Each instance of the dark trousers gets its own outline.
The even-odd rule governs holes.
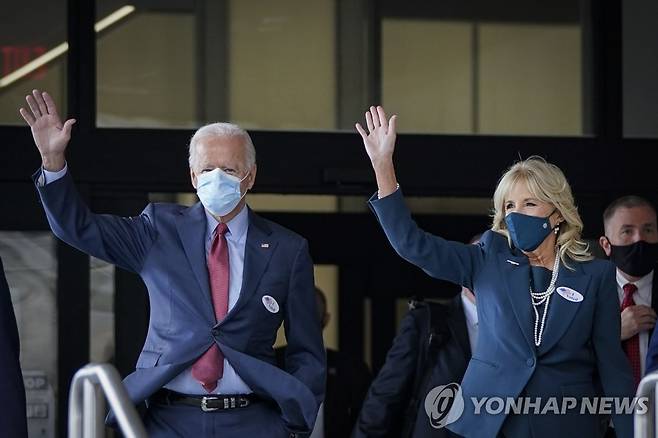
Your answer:
[[[610,427],[608,427],[604,436],[604,438],[616,438],[616,433],[614,428]]]
[[[288,437],[289,433],[285,429],[279,412],[274,405],[266,402],[257,402],[247,407],[224,411],[203,412],[200,408],[178,404],[170,405],[162,405],[150,403],[144,421],[149,438],[170,438],[174,437],[189,438],[228,438],[235,437],[258,438],[279,438]]]

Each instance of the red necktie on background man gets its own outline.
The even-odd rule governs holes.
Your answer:
[[[636,334],[621,343],[631,365],[634,380],[636,389],[641,379],[641,368],[640,355],[639,334]],[[621,308],[622,312],[627,307],[635,305],[633,295],[637,290],[637,286],[631,283],[628,283],[623,286],[624,293]]]
[[[230,273],[228,247],[225,235],[228,230],[226,223],[219,223],[216,228],[207,262],[212,300],[217,323],[225,317],[228,310],[229,280]],[[192,366],[192,376],[199,381],[206,391],[211,393],[217,386],[217,382],[223,375],[224,356],[215,342],[214,343]]]

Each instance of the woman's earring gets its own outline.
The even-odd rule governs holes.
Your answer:
[[[557,224],[554,229],[554,233],[556,236],[559,232],[560,226],[561,225]]]

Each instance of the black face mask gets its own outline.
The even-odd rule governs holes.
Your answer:
[[[629,245],[619,246],[611,245],[611,249],[610,260],[622,271],[629,275],[636,277],[641,277],[646,275],[654,269],[658,260],[658,243],[651,243],[641,240]]]

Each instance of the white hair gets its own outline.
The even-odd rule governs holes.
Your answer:
[[[245,147],[246,159],[246,168],[249,169],[256,163],[256,152],[252,140],[248,133],[237,125],[230,123],[217,122],[203,126],[196,131],[190,140],[189,149],[189,157],[188,159],[190,168],[193,168],[196,158],[196,151],[198,143],[203,139],[208,137],[231,138],[241,138]]]

